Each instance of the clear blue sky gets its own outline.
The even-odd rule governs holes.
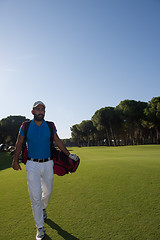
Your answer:
[[[34,102],[41,99],[46,105],[46,120],[53,120],[57,127],[60,138],[70,138],[70,127],[84,120],[90,120],[96,110],[106,106],[116,106],[122,101],[126,99],[149,102],[153,97],[160,96],[160,0],[154,0],[45,0],[0,0],[0,115],[0,119],[4,118],[10,115],[21,115],[32,119],[31,109]]]

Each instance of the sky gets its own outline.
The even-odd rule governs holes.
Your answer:
[[[20,115],[33,119],[31,112],[34,101],[40,100],[44,102],[46,106],[46,114],[45,119],[55,123],[60,138],[71,138],[71,133],[70,129],[73,125],[81,123],[84,120],[90,120],[96,111],[103,107],[115,107],[122,101],[127,99],[148,102],[154,97],[160,96],[160,0],[154,0],[37,0],[0,0],[0,120],[11,115],[14,116]]]

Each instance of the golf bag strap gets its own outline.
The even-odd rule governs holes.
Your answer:
[[[27,134],[29,126],[31,122],[31,121],[32,120],[23,122],[22,127],[25,140],[26,141]],[[46,121],[50,130],[51,136],[50,137],[50,141],[53,142],[54,136],[54,134],[55,126],[53,122]]]
[[[54,135],[55,127],[54,123],[49,121],[46,121],[50,130],[51,135],[50,136],[50,140],[52,146],[52,144],[54,139]]]
[[[32,120],[23,122],[22,126],[24,137],[25,142],[26,142],[27,134],[29,126],[31,122],[31,121]]]

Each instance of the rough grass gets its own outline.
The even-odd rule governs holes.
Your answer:
[[[113,147],[103,147],[75,148],[71,149],[81,157],[81,163],[76,173],[62,177],[54,176],[54,190],[48,208],[48,219],[45,225],[47,232],[46,240],[51,239],[62,240],[60,239],[73,240],[80,239],[107,240],[111,239],[116,240],[155,240],[160,239],[160,171],[160,146],[152,145],[154,146]],[[25,167],[22,165],[24,170],[16,172],[9,168],[0,171],[0,195],[1,209],[0,222],[1,226],[0,239],[4,240],[35,239],[36,229],[34,225],[26,181]],[[0,166],[5,154],[0,154]]]

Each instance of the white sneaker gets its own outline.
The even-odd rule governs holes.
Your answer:
[[[45,231],[44,227],[42,228],[37,229],[36,240],[43,240],[45,236]]]

